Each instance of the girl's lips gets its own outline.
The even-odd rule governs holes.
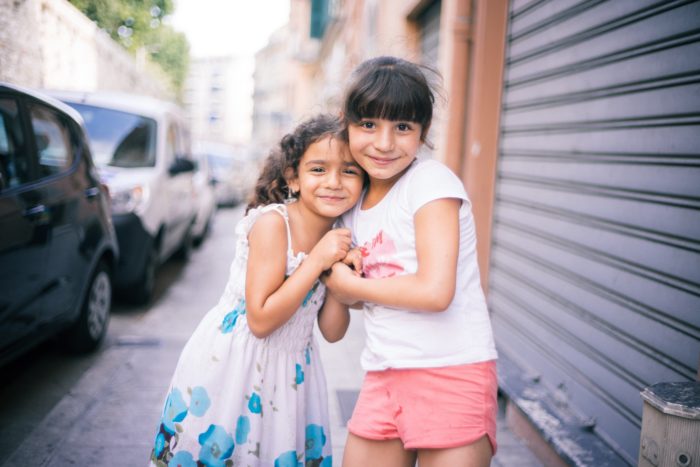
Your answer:
[[[336,196],[319,196],[320,199],[331,202],[337,202],[342,201],[346,198],[342,197]]]
[[[392,163],[395,159],[393,158],[388,159],[384,158],[379,158],[371,156],[366,156],[370,159],[376,164],[379,165],[388,165]]]

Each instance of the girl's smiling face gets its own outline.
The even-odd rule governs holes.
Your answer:
[[[362,170],[349,153],[347,145],[335,138],[325,137],[309,146],[300,161],[297,171],[297,177],[289,181],[289,187],[298,193],[299,202],[307,209],[322,217],[331,218],[338,217],[351,208],[358,200],[362,190],[364,177]]]
[[[372,183],[388,183],[392,184],[401,176],[414,160],[422,143],[421,138],[422,126],[418,123],[407,121],[395,121],[378,118],[365,118],[356,123],[351,123],[348,128],[349,149],[353,157],[357,162],[367,173]]]

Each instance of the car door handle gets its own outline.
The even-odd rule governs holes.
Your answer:
[[[93,198],[99,195],[101,190],[97,187],[91,187],[85,190],[85,194],[86,198]]]
[[[45,205],[40,204],[25,210],[23,216],[30,219],[34,224],[41,225],[47,224],[50,222],[50,218],[49,213]]]
[[[40,204],[32,207],[24,211],[24,216],[27,217],[34,217],[42,214],[46,212],[46,208],[45,206]]]

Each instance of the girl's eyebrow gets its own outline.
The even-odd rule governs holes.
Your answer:
[[[305,165],[317,165],[322,164],[320,165],[325,165],[327,161],[323,160],[312,160],[305,162],[304,166]]]

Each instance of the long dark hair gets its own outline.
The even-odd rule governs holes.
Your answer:
[[[298,176],[298,168],[301,159],[310,145],[326,137],[340,138],[339,134],[342,127],[340,119],[336,116],[328,114],[319,114],[302,122],[290,133],[284,136],[277,147],[272,150],[265,163],[256,184],[246,211],[259,206],[284,202],[289,192],[288,181]]]
[[[421,124],[421,141],[430,147],[427,136],[432,120],[435,95],[425,73],[440,75],[430,68],[396,57],[388,56],[380,56],[362,62],[354,71],[346,88],[343,101],[344,128],[341,136],[347,141],[347,126],[358,122],[364,118],[378,118],[390,120],[415,122]]]

